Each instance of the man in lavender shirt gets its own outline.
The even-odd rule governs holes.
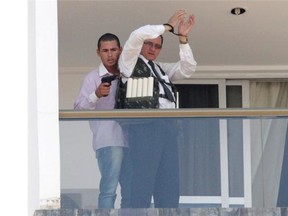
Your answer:
[[[94,120],[89,122],[91,130],[93,133],[93,148],[96,153],[96,157],[98,161],[98,165],[101,176],[100,184],[99,188],[100,192],[98,199],[98,208],[114,208],[117,186],[119,181],[121,188],[121,208],[128,208],[130,205],[130,191],[131,167],[128,144],[120,126],[115,120]],[[83,81],[79,94],[74,104],[74,110],[106,110],[113,109],[115,104],[115,97],[118,79],[113,80],[111,84],[107,82],[101,83],[101,79],[104,77],[119,74],[118,63],[118,59],[122,50],[119,39],[115,34],[107,33],[99,37],[97,53],[101,60],[99,67],[87,74]]]

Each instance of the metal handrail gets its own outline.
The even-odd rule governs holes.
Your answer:
[[[199,117],[247,117],[288,117],[288,108],[274,109],[239,109],[211,109],[207,108],[203,109],[186,109],[180,108],[182,109],[141,109],[137,110],[131,109],[120,109],[95,111],[95,110],[59,110],[59,120],[95,119],[118,118],[176,118]]]

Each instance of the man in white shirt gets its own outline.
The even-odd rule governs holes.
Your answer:
[[[133,167],[133,174],[131,188],[131,208],[150,208],[152,195],[156,208],[177,208],[179,204],[179,170],[177,140],[177,133],[174,120],[157,119],[145,124],[145,119],[142,124],[133,125],[126,127],[129,139],[129,143]],[[193,56],[192,50],[188,43],[188,34],[194,25],[194,15],[189,15],[187,21],[185,17],[186,13],[184,10],[177,10],[165,25],[147,25],[133,31],[123,48],[119,61],[120,73],[127,78],[133,76],[135,66],[139,66],[139,61],[147,65],[150,69],[151,76],[156,77],[159,82],[159,108],[176,108],[176,102],[175,94],[169,97],[164,88],[168,89],[172,92],[171,81],[188,78],[194,73],[197,64]],[[160,53],[163,43],[163,38],[162,33],[169,31],[179,36],[180,60],[175,63],[169,63],[155,62]],[[178,33],[174,33],[174,28],[178,23]]]

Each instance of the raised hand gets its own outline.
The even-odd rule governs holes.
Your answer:
[[[195,23],[195,17],[194,15],[190,15],[188,19],[186,21],[185,18],[182,18],[179,23],[178,28],[178,34],[185,36],[187,36],[190,31],[194,25]]]
[[[182,10],[178,10],[172,15],[173,16],[169,19],[168,24],[174,27],[177,25],[180,20],[184,19],[186,14],[185,10],[180,9]]]

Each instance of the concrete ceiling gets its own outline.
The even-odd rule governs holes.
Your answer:
[[[82,1],[58,0],[59,42],[59,68],[88,68],[98,66],[99,60],[95,51],[98,38],[104,33],[111,32],[118,35],[123,46],[131,31],[145,24],[159,24],[166,23],[175,10],[182,9],[196,16],[196,24],[189,36],[189,40],[198,64],[198,78],[202,75],[215,77],[219,74],[237,78],[251,75],[252,78],[273,76],[277,78],[288,78],[288,0],[251,0],[247,1],[225,0],[201,0],[171,1],[164,0],[158,1],[141,1],[137,0],[131,1]],[[164,47],[158,60],[169,62],[178,60],[178,38],[170,33],[164,33]],[[245,14],[238,16],[233,15],[229,12],[235,7],[242,7],[247,10]]]

